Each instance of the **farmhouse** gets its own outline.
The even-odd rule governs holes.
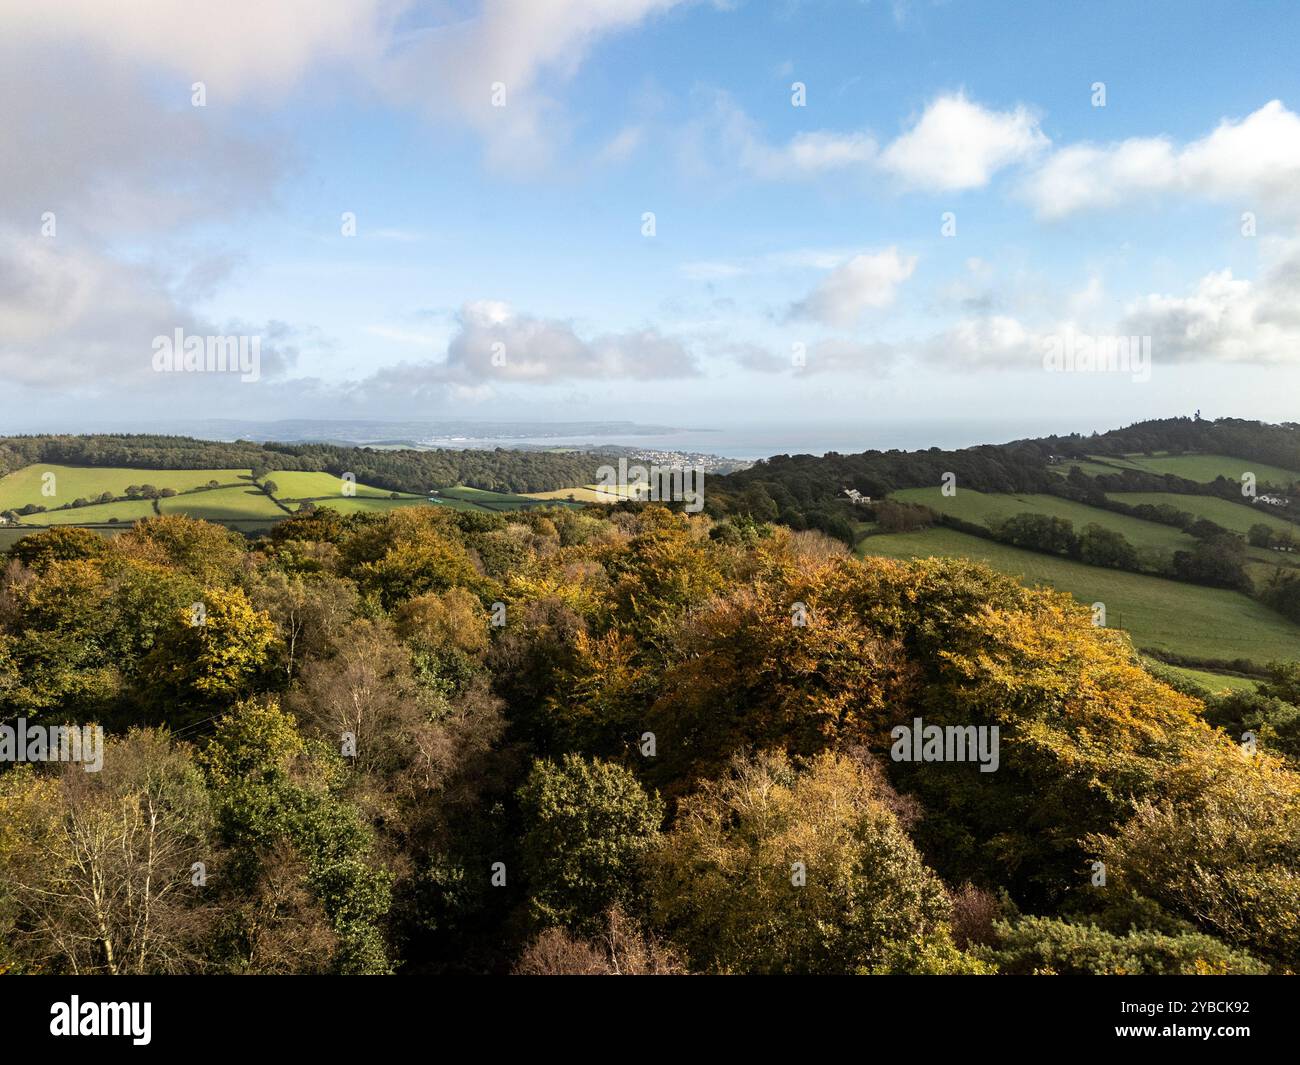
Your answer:
[[[861,494],[857,489],[847,488],[842,491],[856,505],[869,505],[871,502],[871,497],[866,495]]]

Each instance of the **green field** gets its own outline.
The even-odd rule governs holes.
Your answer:
[[[1209,496],[1190,496],[1173,493],[1142,493],[1122,492],[1109,494],[1109,498],[1135,506],[1145,504],[1158,505],[1165,504],[1207,520],[1245,536],[1253,524],[1265,524],[1275,531],[1290,531],[1300,539],[1300,527],[1269,512],[1267,504],[1244,505]]]
[[[1232,674],[1226,674],[1169,665],[1154,659],[1147,659],[1149,666],[1154,672],[1167,671],[1192,682],[1206,689],[1210,694],[1218,694],[1228,691],[1255,691],[1258,685],[1256,681],[1248,677]]]
[[[430,501],[444,505],[455,505],[461,510],[466,503],[474,509],[491,512],[498,512],[545,506],[558,507],[572,506],[562,498],[539,498],[527,495],[497,492],[462,486],[456,486],[431,493]],[[571,490],[559,490],[558,495]]]
[[[155,512],[151,500],[133,500],[54,511],[50,511],[25,516],[21,519],[24,524],[38,525],[79,525],[108,523],[114,521],[128,524],[141,518],[152,516]]]
[[[333,498],[389,498],[391,491],[359,483],[355,484],[355,496],[346,496],[343,491],[342,477],[326,472],[286,471],[271,471],[265,478],[276,485],[276,497],[284,501]]]
[[[182,513],[201,519],[237,524],[241,529],[286,518],[287,513],[275,500],[282,502],[293,513],[300,502],[308,500],[346,513],[377,512],[415,505],[434,505],[457,510],[495,513],[545,505],[568,506],[559,499],[543,499],[458,486],[442,490],[432,497],[403,493],[393,500],[391,491],[358,482],[355,496],[343,496],[341,477],[325,472],[295,471],[271,471],[266,478],[277,486],[274,501],[252,483],[251,471],[236,469],[172,470],[107,467],[75,467],[47,464],[26,467],[0,479],[0,509],[18,509],[31,502],[53,508],[77,498],[94,499],[107,491],[121,496],[128,485],[152,485],[160,490],[169,488],[180,494],[157,501],[162,514]],[[50,525],[127,523],[156,514],[151,500],[129,500],[64,510],[53,509],[19,518],[25,528],[34,529]],[[42,496],[42,476],[54,473],[55,496]],[[206,489],[210,480],[217,480],[223,488]],[[12,530],[12,539],[23,534],[21,530]]]
[[[285,517],[286,513],[258,488],[231,487],[159,500],[160,511],[164,514],[186,514],[192,517],[212,521],[273,520]]]
[[[1210,482],[1221,476],[1238,482],[1244,472],[1252,472],[1259,482],[1271,482],[1279,486],[1284,486],[1300,478],[1300,473],[1257,461],[1222,455],[1153,455],[1130,454],[1122,457],[1098,457],[1101,461],[1157,474],[1171,474],[1200,483]]]
[[[1247,659],[1261,665],[1273,659],[1291,660],[1300,658],[1300,628],[1244,594],[1222,589],[1207,588],[1129,572],[1092,567],[1063,558],[1026,551],[939,527],[915,533],[871,535],[858,544],[857,553],[899,558],[937,556],[964,557],[980,560],[1029,584],[1046,584],[1071,594],[1082,603],[1104,602],[1109,626],[1128,629],[1137,647],[1209,661]]]
[[[410,506],[429,505],[427,500],[420,496],[404,496],[396,500],[385,497],[362,496],[359,491],[356,497],[327,498],[314,500],[316,506],[332,509],[344,514],[363,513],[380,513],[397,508]],[[455,509],[477,510],[481,509],[469,504],[465,504]],[[296,503],[289,502],[289,506],[296,511]]]
[[[94,499],[106,491],[118,496],[124,495],[127,486],[150,484],[159,489],[170,488],[178,492],[206,485],[212,479],[224,484],[234,484],[242,480],[251,482],[251,471],[243,469],[164,470],[108,467],[77,467],[52,464],[37,464],[20,469],[0,479],[0,510],[15,509],[33,503],[51,507],[69,503],[78,498]],[[42,495],[43,476],[53,472],[55,495],[49,497]]]
[[[445,499],[455,499],[495,507],[514,507],[535,505],[537,501],[528,496],[509,493],[502,493],[463,486],[456,486],[438,490],[432,494]]]
[[[1152,548],[1171,551],[1194,547],[1193,539],[1177,528],[1126,516],[1047,494],[1001,494],[985,493],[958,487],[954,496],[944,497],[938,487],[905,489],[892,494],[891,498],[906,502],[919,503],[970,522],[986,526],[1024,512],[1054,516],[1070,520],[1076,533],[1093,523],[1124,535],[1135,548]]]

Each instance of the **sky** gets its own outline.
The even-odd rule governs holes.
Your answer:
[[[1186,413],[1296,421],[1300,358],[1300,6],[1290,3],[1017,4],[968,0],[463,0],[131,0],[0,1],[0,431],[38,431],[209,418],[359,418],[557,421],[613,418],[693,427],[772,423],[805,428],[862,423],[865,449],[873,420],[1048,422],[1064,433]],[[242,337],[259,352],[254,373],[166,367],[178,329],[183,337]]]

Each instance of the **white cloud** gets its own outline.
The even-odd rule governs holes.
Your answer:
[[[914,346],[915,352],[926,360],[958,368],[972,369],[986,366],[1006,368],[1041,368],[1047,333],[1034,332],[1014,316],[999,314],[963,318],[949,328]]]
[[[884,308],[894,302],[898,286],[913,274],[918,257],[901,255],[896,247],[892,246],[873,254],[859,254],[839,266],[804,299],[791,308],[791,316],[808,318],[839,328],[852,328],[864,310]]]
[[[215,382],[211,375],[160,375],[152,372],[153,339],[179,328],[192,335],[258,335],[262,337],[262,377],[280,374],[296,355],[290,329],[276,322],[258,328],[234,323],[218,327],[186,304],[183,296],[195,264],[175,276],[158,265],[122,262],[91,247],[37,237],[0,236],[0,376],[16,384],[62,391],[104,391],[123,384],[152,391],[184,379],[201,388]]]
[[[724,166],[734,166],[743,172],[765,180],[778,181],[808,179],[824,173],[861,169],[870,163],[878,151],[874,139],[864,132],[803,131],[782,145],[769,143],[757,123],[725,92],[713,92],[701,117],[687,124],[680,135],[685,155],[696,168],[711,170]]]
[[[780,160],[798,173],[813,173],[859,165],[869,162],[876,155],[876,145],[873,139],[861,133],[836,134],[825,131],[814,131],[796,135],[780,155]]]
[[[1300,117],[1275,99],[1240,121],[1225,118],[1213,132],[1178,149],[1167,137],[1134,138],[1108,145],[1073,145],[1053,153],[1025,182],[1025,195],[1041,217],[1057,218],[1082,210],[1113,207],[1140,197],[1164,193],[1237,201],[1245,209],[1263,205],[1295,210],[1295,190],[1300,184]]]
[[[133,0],[128,4],[105,3],[100,0],[63,0],[49,4],[33,4],[24,0],[0,0],[0,22],[10,45],[74,45],[133,66],[138,65],[177,74],[177,97],[188,101],[192,81],[205,81],[213,105],[256,91],[289,86],[298,81],[312,64],[323,59],[367,59],[376,56],[390,20],[409,4],[393,0],[222,0],[218,3],[195,3],[190,0]]]
[[[1300,361],[1300,241],[1281,244],[1272,262],[1258,280],[1236,278],[1229,269],[1206,274],[1187,295],[1151,294],[1131,304],[1116,330],[1123,335],[1152,336],[1153,359],[1164,364],[1208,360],[1223,362],[1271,364]]]
[[[473,17],[423,24],[404,34],[376,68],[379,80],[396,100],[422,109],[435,118],[463,121],[485,138],[491,159],[501,165],[529,165],[546,158],[550,141],[564,126],[561,113],[547,86],[571,79],[596,43],[607,36],[630,29],[685,2],[681,0],[495,0],[481,4]],[[505,106],[493,106],[493,84],[504,85]]]
[[[189,107],[188,88],[173,106],[163,106],[136,77],[94,56],[18,50],[16,41],[0,38],[0,220],[33,231],[45,211],[55,212],[60,233],[107,236],[125,232],[135,237],[193,223],[252,212],[269,203],[275,185],[289,164],[284,150],[268,138],[232,133],[217,112]]]
[[[574,76],[596,43],[683,4],[685,0],[481,0],[464,12],[464,4],[424,4],[411,0],[229,0],[196,3],[191,0],[135,0],[127,5],[81,0],[35,5],[26,0],[0,0],[1,47],[19,55],[39,53],[45,62],[74,68],[80,55],[123,71],[146,74],[188,110],[192,82],[206,84],[208,116],[222,112],[231,102],[263,101],[267,92],[284,93],[299,87],[321,69],[345,73],[396,102],[438,119],[464,123],[485,138],[491,158],[506,165],[539,160],[567,126],[551,91]],[[498,81],[506,87],[506,107],[493,107],[491,86]],[[612,145],[614,152],[631,150],[626,141]]]
[[[519,384],[546,385],[572,381],[623,380],[644,381],[697,376],[700,372],[694,357],[680,341],[651,328],[596,335],[588,339],[579,336],[571,323],[521,314],[502,301],[484,300],[467,302],[458,313],[458,327],[448,345],[445,359],[386,367],[353,387],[357,395],[368,402],[385,395],[403,398],[445,398],[448,388],[464,388],[481,395],[484,386]]]
[[[770,143],[754,120],[725,93],[718,92],[705,116],[691,125],[685,142],[696,155],[720,155],[746,172],[767,180],[800,180],[827,173],[881,173],[899,180],[905,187],[943,191],[985,186],[999,169],[1030,159],[1050,143],[1040,129],[1037,118],[1024,107],[999,112],[969,101],[961,93],[941,96],[931,103],[913,126],[882,149],[869,131],[808,130],[797,134],[783,144]]]
[[[1010,111],[995,111],[971,102],[961,93],[941,96],[930,104],[915,125],[888,145],[880,155],[880,167],[912,187],[938,191],[952,191],[985,186],[997,171],[1009,165],[1025,161],[1050,143],[1039,128],[1038,119],[1023,106]]]

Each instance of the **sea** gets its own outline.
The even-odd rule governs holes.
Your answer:
[[[598,433],[485,436],[462,434],[421,438],[421,444],[448,448],[541,446],[575,448],[594,444],[621,445],[647,450],[694,452],[749,461],[779,455],[842,453],[851,454],[871,450],[957,449],[982,444],[994,444],[1062,432],[1061,420],[1046,417],[1032,420],[953,419],[892,421],[869,419],[851,423],[784,424],[772,423],[739,424],[707,428],[619,427]]]

